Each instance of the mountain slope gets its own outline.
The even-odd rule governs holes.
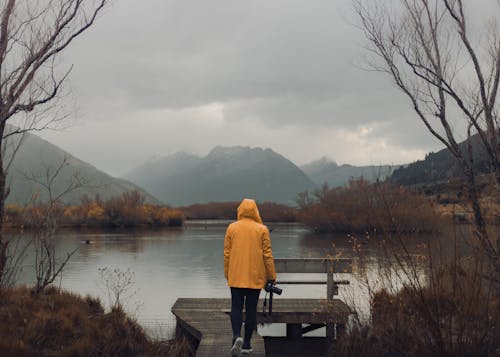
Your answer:
[[[297,193],[314,188],[314,184],[298,167],[288,160],[270,149],[243,147],[216,147],[206,156],[202,158],[197,158],[184,153],[174,155],[145,164],[129,173],[124,177],[143,187],[163,201],[173,205],[185,205],[196,203],[231,201],[237,201],[245,197],[253,198],[259,201],[271,201],[290,204],[294,203]]]
[[[356,178],[363,177],[369,181],[373,181],[377,179],[383,180],[391,175],[396,166],[385,165],[379,166],[355,166],[346,164],[342,165],[338,165],[333,161],[324,157],[323,158],[301,166],[300,168],[318,185],[326,183],[331,187],[336,187],[345,185],[351,178]]]
[[[192,169],[201,162],[201,158],[184,152],[177,152],[173,154],[165,157],[150,160],[124,175],[129,180],[133,182],[141,182],[141,186],[148,190],[157,187],[157,182],[159,177],[166,178],[178,175],[182,175]]]
[[[390,178],[391,180],[400,184],[407,185],[434,183],[451,179],[457,177],[464,177],[456,159],[447,148],[434,153],[427,154],[424,160],[420,160],[404,166],[394,171]],[[477,174],[487,174],[493,172],[491,164],[478,136],[475,135],[470,138],[474,162],[474,167]],[[459,144],[460,150],[467,156],[467,151],[468,141],[464,141]]]
[[[44,201],[48,198],[47,190],[35,182],[35,179],[45,185],[48,181],[47,176],[53,176],[57,169],[62,168],[53,181],[52,187],[54,197],[67,189],[76,175],[84,186],[70,192],[62,197],[63,203],[78,203],[82,196],[86,195],[92,198],[97,194],[103,199],[120,195],[125,192],[136,190],[144,194],[148,202],[155,203],[159,201],[136,185],[126,180],[115,178],[78,159],[56,146],[35,135],[27,133],[23,139],[22,144],[14,157],[12,164],[8,170],[7,181],[10,191],[6,203],[15,203],[23,205],[29,202],[35,193],[39,200]],[[12,157],[13,145],[17,139],[9,139],[5,149],[6,158]]]

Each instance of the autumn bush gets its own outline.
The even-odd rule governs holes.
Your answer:
[[[22,225],[23,221],[24,208],[22,206],[15,204],[9,204],[11,205],[6,205],[5,210],[4,225],[9,226],[18,226]]]
[[[48,205],[41,203],[32,204],[25,207],[17,205],[6,205],[6,226],[17,227],[37,227],[46,221],[47,209],[51,209],[51,216],[58,220],[58,226],[82,227],[124,227],[147,226],[182,226],[185,217],[182,211],[164,206],[145,203],[145,197],[137,191],[131,191],[104,201],[97,196],[93,199],[83,196],[79,205],[68,205],[56,204]]]
[[[117,307],[106,313],[99,300],[89,296],[83,297],[54,288],[49,288],[40,294],[34,294],[31,289],[23,287],[1,290],[0,312],[0,355],[5,356],[135,356],[139,355],[156,356],[190,356],[189,346],[182,341],[153,341],[136,321],[128,316],[121,307]]]
[[[382,182],[370,183],[364,178],[350,180],[345,187],[330,188],[326,185],[312,193],[306,192],[300,194],[297,203],[299,207],[299,220],[317,232],[369,232],[378,231],[421,232],[438,230],[440,222],[432,201],[425,196],[389,182]]]

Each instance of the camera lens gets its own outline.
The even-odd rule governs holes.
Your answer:
[[[273,286],[272,291],[273,289],[273,293],[275,293],[279,295],[281,295],[282,291],[283,290],[275,286]]]

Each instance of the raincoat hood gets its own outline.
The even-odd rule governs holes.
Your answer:
[[[249,199],[245,198],[240,204],[238,207],[237,212],[237,219],[240,220],[244,218],[248,218],[253,220],[258,223],[262,224],[262,222],[256,203],[253,199]]]

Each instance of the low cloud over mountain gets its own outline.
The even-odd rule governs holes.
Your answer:
[[[315,185],[297,166],[284,157],[270,149],[243,147],[216,147],[206,156],[201,158],[184,153],[178,153],[164,158],[151,161],[135,169],[124,177],[143,187],[164,202],[174,206],[216,201],[238,201],[245,197],[253,198],[259,201],[270,201],[293,204],[299,192],[312,189]]]

